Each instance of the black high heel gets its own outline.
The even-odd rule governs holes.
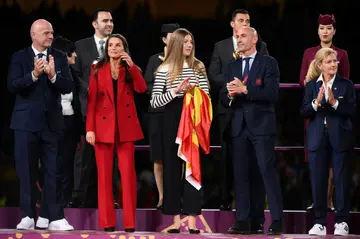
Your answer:
[[[178,229],[172,228],[174,229],[170,229],[166,232],[169,233],[180,233],[180,228]]]
[[[107,227],[109,228],[104,228],[104,231],[107,232],[114,232],[115,231],[115,227]]]
[[[200,230],[198,229],[189,229],[190,234],[200,234]]]

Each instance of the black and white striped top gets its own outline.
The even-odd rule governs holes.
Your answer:
[[[158,108],[164,106],[176,97],[183,97],[184,93],[183,92],[176,94],[171,90],[175,89],[179,85],[181,81],[186,79],[186,78],[190,77],[190,84],[196,84],[202,89],[209,95],[209,84],[207,78],[203,75],[192,69],[188,67],[187,63],[184,64],[182,75],[179,76],[173,81],[171,85],[168,79],[168,65],[160,66],[155,77],[150,104],[152,108]],[[163,88],[166,87],[166,90]]]

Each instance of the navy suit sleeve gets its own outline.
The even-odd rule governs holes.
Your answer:
[[[300,115],[304,118],[306,119],[315,117],[316,113],[312,105],[313,97],[313,87],[311,83],[307,83],[305,87],[305,93],[304,91],[303,101],[300,110]]]
[[[353,117],[356,113],[356,97],[354,83],[348,80],[345,82],[347,83],[346,96],[344,100],[339,100],[338,98],[339,103],[337,109],[333,109],[336,113],[342,116],[347,117]]]
[[[246,96],[246,100],[252,101],[269,102],[273,104],[277,102],[278,98],[279,84],[280,74],[277,61],[273,58],[269,58],[267,61],[266,66],[263,82],[264,86],[261,88],[254,86],[248,86],[247,88],[248,92]]]
[[[8,90],[12,93],[18,93],[24,90],[34,84],[34,81],[33,81],[31,72],[25,73],[24,74],[23,68],[24,70],[22,59],[22,58],[24,58],[17,54],[13,54],[9,68],[8,79]]]
[[[58,60],[60,65],[59,66],[60,70],[57,69],[56,72],[56,79],[54,83],[52,85],[62,94],[66,94],[72,92],[72,80],[70,74],[70,70],[69,66],[67,62],[67,59],[65,55],[60,55],[57,60],[56,58],[53,60],[57,61]]]

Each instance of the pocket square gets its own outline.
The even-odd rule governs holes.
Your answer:
[[[58,74],[62,73],[61,72],[61,69],[60,71],[55,72]]]
[[[261,79],[256,79],[256,85],[261,85]]]
[[[339,96],[338,99],[343,99],[343,96]]]

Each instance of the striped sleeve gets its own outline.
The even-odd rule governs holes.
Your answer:
[[[203,90],[209,95],[210,95],[209,90],[209,84],[208,79],[202,74],[197,72],[195,73],[198,79],[199,83],[199,87]]]
[[[162,71],[158,71],[156,74],[154,83],[152,93],[150,104],[152,108],[159,108],[166,105],[168,103],[175,97],[175,93],[174,95],[171,90],[166,92],[165,93],[164,88],[166,89],[167,79],[167,72]]]

